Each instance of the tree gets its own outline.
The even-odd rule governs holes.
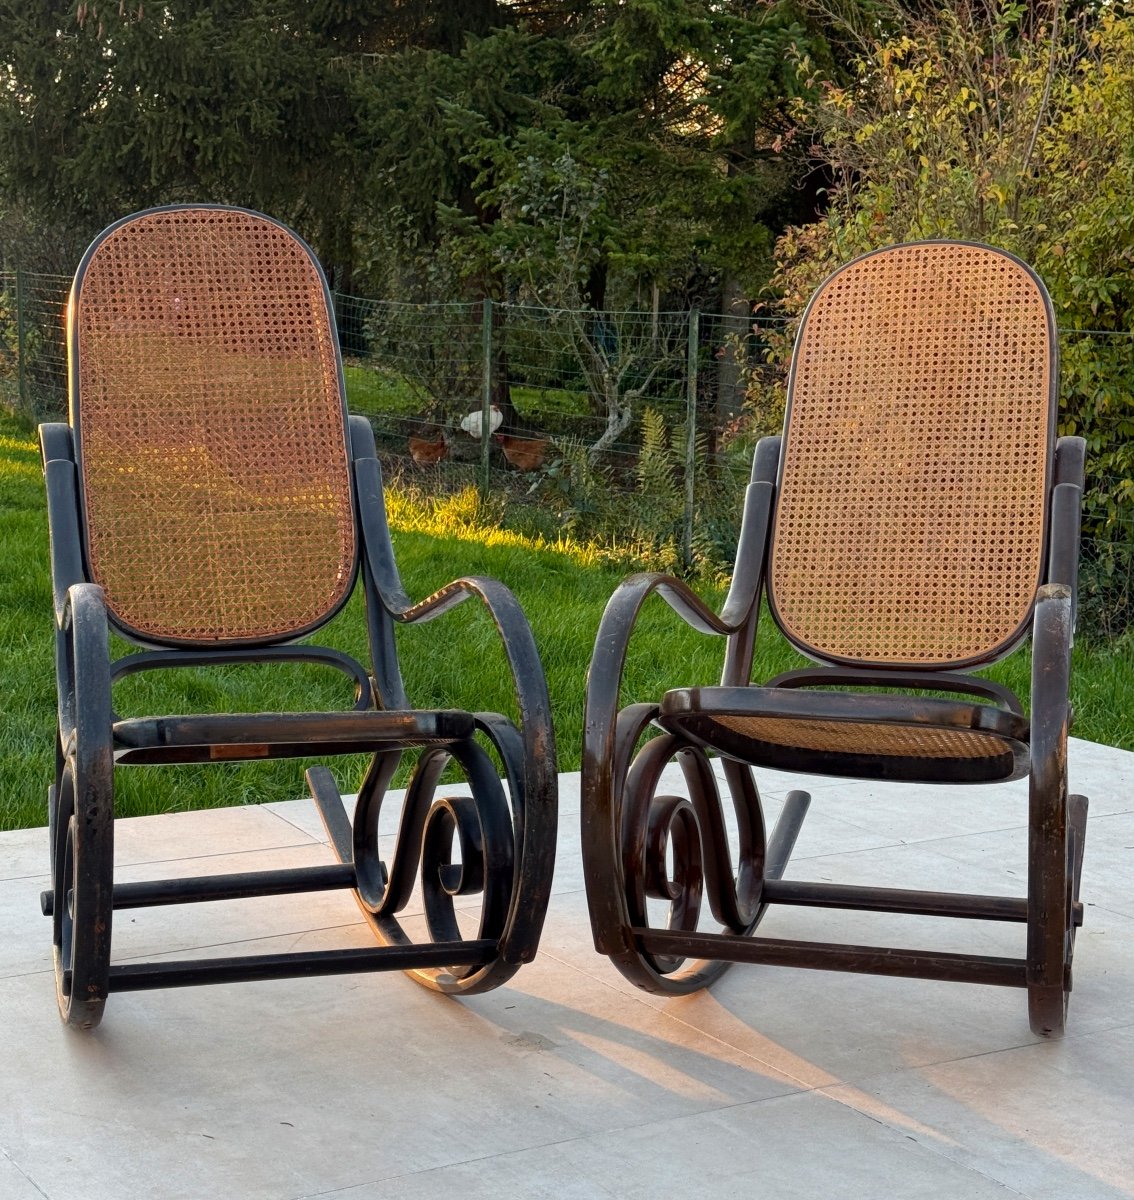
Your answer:
[[[43,0],[0,0],[6,42],[0,56],[0,194],[41,226],[53,221],[88,237],[121,213],[150,204],[192,199],[247,204],[291,222],[311,241],[339,290],[360,288],[421,299],[443,282],[469,300],[502,292],[498,260],[479,257],[477,232],[495,226],[501,214],[492,194],[510,180],[500,172],[520,159],[529,134],[545,139],[550,164],[565,155],[617,182],[604,209],[604,233],[582,294],[597,310],[607,307],[607,290],[646,296],[655,310],[663,297],[749,295],[768,276],[772,240],[793,208],[793,163],[784,154],[785,106],[807,80],[798,63],[831,64],[822,26],[792,0],[334,0],[169,0],[163,5],[84,0],[65,14]]]
[[[173,0],[161,6],[80,3],[65,20],[47,3],[1,5],[6,36],[0,109],[0,152],[5,190],[35,212],[59,214],[69,225],[91,232],[131,208],[188,199],[242,203],[271,212],[304,227],[329,263],[339,261],[343,207],[349,207],[349,170],[340,135],[350,116],[349,96],[327,45],[306,18],[303,5],[263,1],[201,4]]]
[[[44,0],[0,0],[5,43],[0,52],[0,184],[4,195],[40,219],[53,218],[90,236],[111,219],[142,206],[192,199],[237,203],[261,209],[292,223],[312,242],[338,287],[351,288],[361,215],[376,208],[414,212],[450,196],[443,174],[448,169],[456,193],[472,172],[459,166],[460,149],[447,140],[429,103],[431,85],[444,102],[446,68],[460,59],[468,38],[516,22],[519,10],[495,0],[440,4],[423,0],[193,0],[169,0],[165,4],[80,2],[66,14]],[[410,168],[393,189],[373,187],[399,150]],[[432,236],[431,215],[421,222],[425,238]],[[483,75],[490,101],[492,72]],[[420,171],[422,158],[431,159],[431,171]]]
[[[508,61],[528,63],[527,85],[514,91],[532,97],[521,123],[486,118],[484,105],[451,102],[444,115],[466,149],[462,161],[479,169],[471,185],[476,204],[440,203],[448,244],[479,287],[508,295],[521,293],[553,313],[574,347],[587,382],[609,424],[596,446],[605,447],[626,428],[647,357],[632,337],[609,338],[613,312],[652,309],[654,331],[663,295],[684,308],[694,296],[727,310],[767,281],[774,237],[790,209],[792,159],[784,153],[787,108],[793,97],[814,86],[815,62],[831,63],[820,31],[806,24],[794,4],[631,2],[592,4],[561,37],[527,42]],[[737,372],[726,354],[721,393],[727,395]],[[737,334],[746,326],[747,302],[741,301]],[[592,311],[573,319],[567,315],[578,308]]]

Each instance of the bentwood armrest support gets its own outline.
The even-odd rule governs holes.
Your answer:
[[[534,953],[550,893],[555,842],[554,805],[557,783],[557,765],[550,700],[534,637],[517,599],[506,586],[490,578],[471,576],[454,580],[422,601],[394,614],[396,620],[407,625],[430,622],[471,598],[480,602],[489,614],[501,638],[509,666],[520,715],[521,754],[508,754],[509,740],[516,735],[500,721],[491,721],[513,795],[520,853],[516,857],[517,879],[507,925],[501,939],[501,955],[507,962],[527,962]],[[487,715],[478,717],[486,732],[490,732]]]
[[[371,578],[382,612],[370,613],[376,641],[392,644],[394,625],[428,624],[472,598],[483,606],[498,631],[507,659],[520,717],[519,733],[492,714],[476,714],[478,726],[498,745],[513,799],[519,853],[516,857],[516,884],[505,930],[501,937],[501,957],[508,962],[528,961],[534,953],[549,896],[555,844],[554,815],[557,769],[550,699],[534,636],[517,598],[502,582],[474,575],[453,580],[418,603],[411,600],[403,585],[396,564],[382,496],[382,479],[371,428],[364,418],[352,417],[350,426],[355,486],[364,545],[364,572]],[[385,696],[401,691],[401,682],[379,668],[379,691]]]
[[[508,772],[516,809],[517,836],[521,850],[516,859],[518,873],[522,864],[528,877],[518,876],[507,927],[501,939],[501,956],[507,961],[525,962],[532,956],[550,891],[555,839],[552,825],[557,770],[550,700],[532,632],[516,598],[506,586],[490,578],[471,576],[454,580],[418,603],[394,613],[395,621],[409,625],[430,622],[470,599],[478,600],[489,614],[500,635],[509,665],[520,715],[521,771],[516,771],[517,759],[507,753],[508,741],[496,739]],[[547,885],[534,895],[528,878],[543,878]],[[493,722],[501,736],[515,736],[499,722]]]
[[[627,578],[614,592],[601,619],[586,684],[582,773],[582,847],[585,872],[596,882],[588,888],[588,900],[598,950],[629,962],[628,916],[617,889],[599,883],[619,876],[623,869],[616,852],[615,824],[620,804],[621,781],[639,736],[657,714],[657,704],[634,704],[619,713],[620,694],[628,648],[642,608],[651,595],[659,595],[688,626],[707,635],[728,637],[738,628],[719,617],[686,584],[671,576],[658,573],[640,573]]]
[[[56,622],[61,626],[68,588],[86,580],[78,515],[77,474],[69,427],[57,423],[40,426],[40,437],[45,476],[53,597]]]

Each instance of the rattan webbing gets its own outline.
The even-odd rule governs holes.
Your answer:
[[[845,722],[722,715],[714,715],[712,719],[731,732],[769,744],[823,752],[933,759],[979,759],[999,756],[1006,752],[1006,743],[998,737],[964,730],[950,730],[872,722]]]
[[[105,588],[110,608],[127,627],[154,639],[193,642],[275,639],[308,628],[335,608],[352,582],[355,536],[336,342],[319,272],[305,247],[284,228],[246,211],[192,208],[146,212],[116,228],[93,250],[72,297],[72,420],[78,430],[89,565],[92,578]]]
[[[779,619],[792,640],[821,657],[882,664],[948,665],[980,661],[1011,641],[1030,613],[1040,576],[1044,545],[1053,356],[1044,293],[1029,272],[1012,259],[982,246],[931,243],[895,247],[854,262],[831,277],[814,297],[797,343],[768,586]]]

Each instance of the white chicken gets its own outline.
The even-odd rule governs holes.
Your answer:
[[[475,439],[480,438],[482,433],[482,418],[483,414],[480,408],[467,414],[459,424],[460,429]],[[503,415],[499,407],[491,404],[489,419],[489,433],[495,433],[503,421]]]

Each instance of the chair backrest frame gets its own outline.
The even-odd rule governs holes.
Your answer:
[[[1045,577],[1058,401],[1058,348],[1054,310],[1042,281],[1028,265],[1011,253],[978,243],[955,241],[921,241],[892,246],[858,257],[832,273],[812,296],[799,325],[789,378],[782,447],[778,465],[776,508],[769,537],[765,585],[771,615],[791,643],[805,655],[821,662],[883,670],[957,670],[983,665],[1007,654],[1026,636],[1038,591]],[[984,619],[985,637],[955,638],[933,632],[928,636],[914,627],[920,613],[898,613],[899,598],[871,591],[866,583],[860,593],[855,544],[841,545],[824,561],[824,540],[815,533],[829,534],[855,517],[839,507],[839,497],[821,496],[820,509],[808,529],[806,519],[794,530],[788,522],[801,519],[790,510],[797,460],[792,454],[809,434],[798,434],[793,444],[794,421],[809,399],[801,399],[801,383],[815,363],[820,387],[807,380],[814,391],[831,390],[831,381],[850,380],[850,386],[891,388],[888,404],[908,413],[922,398],[913,394],[931,378],[946,377],[950,367],[965,378],[955,386],[968,396],[988,391],[991,367],[984,341],[986,336],[1000,346],[1007,346],[1014,362],[1029,364],[1027,397],[1034,408],[1017,419],[1030,423],[1018,439],[1023,446],[1029,431],[1043,441],[1032,454],[1026,492],[1028,531],[1013,541],[1012,517],[1006,518],[1006,553],[1022,560],[1014,580],[1015,594],[1004,603],[1005,612],[985,617],[976,571],[970,571],[969,585],[976,588],[976,599],[963,594],[946,598],[955,607],[943,615],[933,581],[923,587],[918,601],[927,625],[961,626]],[[810,343],[816,323],[822,331],[823,306],[841,303],[832,289],[844,285],[852,289],[873,270],[887,269],[886,256],[893,264],[915,263],[915,273],[903,283],[914,290],[914,303],[920,299],[922,285],[932,304],[957,292],[961,307],[945,319],[946,330],[961,331],[962,347],[956,353],[970,357],[959,364],[939,343],[920,360],[915,349],[909,361],[918,361],[918,372],[898,386],[883,371],[874,378],[875,356],[870,339],[879,338],[884,347],[910,337],[896,324],[858,329],[861,347],[851,338],[828,353]],[[943,466],[943,474],[917,477],[918,446],[908,447],[907,461],[889,464],[910,477],[905,486],[899,479],[891,497],[885,494],[894,473],[880,469],[869,482],[880,482],[881,497],[851,488],[848,494],[878,511],[888,499],[913,510],[912,523],[923,519],[936,500],[958,501],[955,492],[961,491],[961,507],[971,506],[971,490],[944,487],[944,479],[965,475],[956,465],[957,456],[945,454],[934,460]],[[793,550],[805,544],[810,574],[820,580],[818,586],[843,591],[837,600],[818,599],[820,609],[824,603],[843,610],[816,620],[800,619],[792,607],[791,586],[806,573],[794,565],[785,568],[786,545]],[[849,470],[854,464],[839,442],[846,430],[874,422],[878,443],[895,439],[895,422],[886,423],[883,407],[863,402],[857,414],[842,413],[843,429],[832,431],[818,457],[828,454],[827,470]],[[982,307],[973,329],[966,329],[964,304],[976,300],[964,291],[967,266],[1002,276],[1005,290]],[[910,630],[896,652],[885,651],[870,622],[887,625]],[[944,431],[944,441],[964,442],[966,419],[980,431],[980,413],[959,407],[961,424]],[[960,259],[953,273],[939,279],[916,267],[919,262],[945,261],[954,252]],[[1029,327],[1016,329],[1007,318],[1022,299],[1031,306]],[[1009,391],[994,394],[998,414],[1016,418]],[[977,497],[978,516],[1001,511],[988,497]],[[974,557],[991,566],[990,543],[982,546]],[[897,566],[913,571],[924,552]],[[934,477],[939,481],[934,496],[925,484]],[[838,630],[837,619],[845,620],[848,632]],[[862,438],[854,446],[870,447],[869,439]],[[836,628],[834,637],[825,634],[828,627]],[[920,497],[925,511],[916,510]],[[888,619],[875,617],[883,609]],[[976,520],[968,512],[964,521]]]
[[[112,623],[130,639],[146,645],[183,647],[255,647],[296,640],[325,625],[349,599],[358,578],[361,542],[352,469],[345,386],[331,294],[324,274],[311,248],[281,222],[251,210],[211,204],[184,204],[148,209],[114,222],[91,243],[77,270],[67,314],[71,427],[74,435],[83,558],[87,577],[105,588]],[[177,459],[184,490],[198,460],[225,481],[229,503],[214,541],[233,550],[218,566],[248,563],[248,611],[226,628],[187,628],[137,617],[147,607],[129,597],[130,565],[107,569],[106,547],[117,544],[98,527],[107,506],[115,503],[114,482],[100,491],[98,456],[116,431],[108,421],[102,430],[85,392],[91,387],[90,354],[98,340],[86,291],[120,238],[143,231],[142,222],[171,223],[173,240],[178,222],[228,223],[248,241],[254,262],[244,284],[243,310],[225,295],[223,271],[189,280],[201,308],[227,314],[231,328],[218,328],[209,345],[193,346],[193,322],[184,318],[193,301],[182,295],[184,280],[170,279],[161,303],[171,312],[138,316],[125,309],[104,318],[101,332],[113,344],[115,322],[146,347],[145,361],[118,366],[125,375],[155,371],[151,358],[169,341],[171,365],[242,353],[232,342],[246,334],[249,346],[266,348],[248,356],[268,378],[260,391],[265,411],[247,416],[248,440],[215,438],[192,459],[187,450]],[[241,554],[263,513],[278,530],[303,538],[293,566],[294,541],[261,540],[261,556]],[[262,430],[283,459],[298,452],[294,462],[256,467],[245,448],[259,445]],[[282,271],[292,283],[292,292],[270,293],[274,254],[283,255]],[[147,483],[171,515],[178,495],[152,477]],[[167,408],[153,413],[153,429],[180,416],[167,391]],[[120,476],[132,470],[118,447],[108,473]],[[204,627],[232,596],[220,597],[198,625]],[[193,380],[169,379],[192,400]],[[222,393],[211,400],[213,414],[227,412]],[[309,564],[315,564],[305,595],[300,572]],[[144,537],[151,545],[163,535],[160,524]],[[143,586],[160,592],[166,572]],[[177,558],[178,536],[161,553]],[[171,581],[166,595],[186,590],[184,582]],[[219,240],[214,252],[222,266],[226,246]],[[144,511],[134,521],[157,516]],[[293,603],[293,585],[303,603]],[[308,434],[320,445],[307,448]],[[102,446],[90,445],[101,434]]]

